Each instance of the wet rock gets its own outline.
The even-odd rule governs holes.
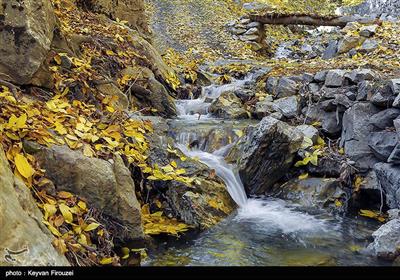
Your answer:
[[[367,81],[363,81],[359,83],[358,84],[358,91],[356,100],[359,101],[363,101],[370,100],[373,94],[374,90],[374,88],[371,82]]]
[[[40,152],[36,154],[36,157],[41,164],[42,168],[46,169],[46,174],[55,184],[57,190],[63,190],[71,192],[84,198],[92,205],[99,209],[103,210],[105,214],[117,220],[122,227],[121,230],[126,231],[126,239],[144,239],[142,225],[140,205],[136,197],[135,190],[135,186],[129,170],[124,164],[120,156],[115,156],[112,163],[101,159],[85,157],[80,151],[73,151],[64,146],[54,146],[50,148],[42,148]],[[120,239],[125,239],[124,236]]]
[[[271,117],[264,117],[258,125],[248,128],[246,135],[239,140],[227,156],[227,161],[237,163],[240,176],[248,194],[262,194],[269,190],[274,183],[284,176],[291,165],[295,154],[300,147],[303,140],[303,135],[287,124]]]
[[[343,85],[344,81],[344,77],[346,72],[342,70],[331,70],[327,72],[327,73],[325,81],[325,86],[328,87],[340,87]]]
[[[365,40],[365,37],[355,36],[350,35],[346,35],[343,39],[339,41],[338,46],[338,54],[341,54],[346,53],[352,49],[357,47],[362,44]]]
[[[212,103],[208,111],[215,116],[220,118],[233,119],[249,118],[247,111],[243,107],[241,100],[232,92],[224,92]]]
[[[400,253],[400,219],[393,219],[382,226],[372,234],[374,241],[366,248],[371,251],[371,253],[379,258],[390,260],[394,260]]]
[[[360,30],[359,34],[364,37],[366,37],[368,38],[372,36],[376,33],[376,29],[378,28],[378,25],[374,24],[375,25],[364,26],[360,28]]]
[[[277,111],[283,114],[287,119],[293,118],[297,116],[299,112],[299,105],[298,98],[295,96],[288,96],[290,97],[286,97],[278,99],[273,102],[273,108]]]
[[[298,83],[294,80],[290,78],[286,77],[282,77],[284,78],[279,79],[279,81],[276,88],[276,98],[280,98],[292,96],[297,94],[298,90]]]
[[[325,82],[328,71],[319,71],[321,72],[317,72],[314,77],[314,80],[317,82],[322,83],[320,82]]]
[[[330,157],[324,157],[324,156],[318,159],[318,166],[315,166],[311,164],[307,165],[306,168],[307,172],[315,176],[322,177],[326,177],[337,178],[340,176],[341,164],[342,164],[341,160],[336,158]]]
[[[39,69],[46,58],[50,48],[53,38],[53,31],[55,27],[55,18],[51,0],[27,0],[16,3],[9,1],[2,1],[2,12],[0,18],[0,54],[0,78],[18,84],[30,84],[34,75]],[[36,85],[41,86],[41,84]]]
[[[59,254],[52,244],[54,237],[42,222],[43,218],[42,214],[37,206],[35,201],[30,192],[30,190],[21,180],[14,176],[12,172],[7,159],[3,151],[3,147],[0,146],[0,226],[1,230],[0,239],[0,266],[68,266],[69,264],[65,257]],[[14,260],[8,262],[5,256],[8,249],[14,251],[22,250],[27,247],[27,250],[17,255],[10,255]]]
[[[389,127],[393,127],[394,125],[393,121],[398,117],[400,116],[400,109],[392,108],[379,112],[371,117],[370,122],[372,124],[376,127],[383,130]]]
[[[322,59],[326,59],[324,60],[330,59],[336,56],[336,54],[338,50],[338,42],[335,40],[331,40],[328,45],[328,46],[324,52],[322,56]]]
[[[350,159],[356,162],[356,165],[360,170],[365,171],[372,167],[377,161],[368,145],[368,136],[377,129],[370,123],[370,118],[374,115],[379,112],[379,109],[367,102],[361,102],[355,104],[344,113],[343,120],[343,129],[340,143],[341,147],[344,147],[346,155],[350,156]]]
[[[397,136],[395,132],[386,131],[383,131],[379,132],[374,132],[369,135],[369,140],[368,142],[371,149],[376,157],[382,161],[386,162],[391,154],[398,141]]]
[[[271,194],[285,200],[289,200],[297,204],[299,204],[305,207],[316,207],[328,209],[333,212],[342,213],[346,212],[346,194],[342,189],[337,179],[329,178],[315,178],[311,177],[303,180],[295,179],[288,182],[281,186],[274,188],[271,192]]]
[[[300,125],[295,128],[295,130],[296,130],[303,134],[306,137],[312,140],[314,144],[315,143],[316,143],[319,136],[318,128],[317,130],[314,126],[308,125]]]
[[[367,39],[361,46],[359,49],[359,52],[363,53],[367,53],[371,52],[375,50],[379,47],[379,43],[375,40],[371,39]]]
[[[374,165],[374,170],[377,176],[378,180],[384,191],[386,197],[386,201],[387,205],[391,208],[400,208],[400,167],[392,164],[384,163],[378,163]]]

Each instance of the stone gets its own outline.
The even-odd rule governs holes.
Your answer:
[[[387,161],[389,163],[395,164],[398,165],[400,164],[400,143],[398,143],[394,148]],[[396,138],[400,139],[399,137]]]
[[[243,107],[241,100],[236,96],[234,92],[223,92],[214,102],[213,102],[209,108],[209,112],[213,115],[220,118],[231,119],[237,119],[248,118],[249,116],[247,112]]]
[[[314,75],[309,73],[304,73],[302,76],[302,81],[308,83],[309,83],[313,82],[314,78]]]
[[[123,161],[119,155],[114,156],[113,163],[97,158],[90,158],[85,156],[79,151],[74,151],[64,146],[53,146],[49,148],[42,148],[35,156],[40,163],[42,168],[46,169],[46,176],[53,181],[58,191],[68,191],[78,195],[85,199],[92,205],[98,209],[102,209],[103,213],[115,220],[122,226],[121,230],[126,232],[126,236],[117,236],[127,240],[140,240],[144,238],[141,215],[141,209],[135,193],[135,186],[129,170],[124,164]]]
[[[279,80],[279,78],[275,77],[269,77],[267,80],[266,85],[266,89],[267,93],[271,94],[272,95],[276,95],[276,88],[278,84]]]
[[[346,53],[352,49],[355,48],[359,46],[365,41],[365,37],[356,36],[350,35],[346,35],[344,38],[339,41],[338,45],[338,49],[337,53],[340,54]]]
[[[0,239],[0,266],[69,266],[67,259],[56,250],[52,245],[54,237],[43,223],[43,217],[28,187],[18,178],[14,176],[7,159],[3,151],[3,147],[0,144],[0,226],[1,230]],[[7,250],[18,251],[25,249],[27,250],[17,255],[11,255],[12,258],[8,262],[6,256]]]
[[[352,101],[356,101],[357,95],[357,93],[352,91],[347,91],[345,94],[345,95],[348,99]]]
[[[249,28],[244,34],[245,35],[255,35],[259,36],[259,32],[258,28],[254,27],[253,28]]]
[[[374,170],[377,176],[379,182],[384,192],[386,199],[386,204],[391,208],[400,208],[400,167],[392,164],[386,163],[378,163],[374,165]]]
[[[338,41],[334,40],[331,40],[328,45],[328,46],[324,52],[322,56],[322,59],[327,60],[335,57],[337,53],[338,49]]]
[[[295,130],[298,131],[304,135],[304,137],[306,137],[312,140],[315,145],[319,136],[319,131],[314,126],[310,125],[300,125],[296,127]]]
[[[288,77],[284,77],[280,79],[279,80],[279,81],[276,88],[276,98],[280,98],[292,96],[297,94],[298,92],[298,83],[292,79]]]
[[[287,119],[293,118],[297,116],[299,112],[299,105],[298,98],[295,96],[288,96],[290,97],[286,97],[278,99],[273,102],[273,108],[277,111],[283,114]]]
[[[251,41],[246,43],[251,47],[252,50],[256,52],[261,50],[262,48],[263,50],[263,45],[257,42],[253,42]]]
[[[383,130],[389,127],[393,127],[394,125],[393,121],[398,117],[400,116],[400,109],[393,108],[389,108],[389,109],[384,110],[374,115],[370,118],[370,123],[374,125],[376,127]]]
[[[387,211],[388,217],[389,215],[389,220],[398,219],[400,218],[400,209],[391,209]]]
[[[359,101],[365,101],[370,100],[374,91],[374,88],[371,82],[369,81],[363,81],[358,83],[358,90],[356,100]]]
[[[308,90],[311,94],[315,95],[319,93],[320,88],[318,84],[316,83],[310,83],[308,86]]]
[[[392,107],[393,104],[396,96],[394,95],[393,94],[388,86],[383,86],[385,87],[379,87],[381,88],[375,90],[375,92],[372,96],[370,100],[372,104],[373,104],[380,107],[387,108]]]
[[[257,27],[257,28],[261,26],[262,25],[258,22],[252,22],[248,23],[246,27],[248,28],[252,28]]]
[[[288,200],[305,207],[313,207],[324,208],[332,212],[343,213],[346,211],[345,201],[347,196],[344,190],[342,189],[338,180],[333,178],[318,178],[310,177],[302,180],[294,179],[280,186],[275,187],[270,193],[272,195],[282,199]],[[337,206],[339,201],[342,205]]]
[[[6,80],[19,85],[30,84],[34,75],[42,65],[47,57],[53,38],[53,33],[55,26],[55,17],[51,1],[49,0],[27,0],[25,1],[1,1],[0,10],[0,54],[0,79]]]
[[[360,30],[359,34],[364,37],[366,37],[368,38],[372,36],[376,33],[376,29],[378,28],[378,25],[374,24],[375,25],[363,26],[360,29]]]
[[[372,234],[374,241],[368,245],[367,249],[370,250],[372,254],[380,258],[387,260],[393,260],[400,255],[400,219],[393,219],[383,225],[377,230]]]
[[[319,83],[325,82],[328,71],[319,71],[321,72],[317,72],[314,77],[314,80]]]
[[[314,175],[312,176],[324,177],[339,178],[340,176],[341,167],[342,163],[340,159],[335,158],[328,156],[323,156],[318,159],[318,166],[315,166],[311,164],[306,165],[306,169],[308,173]]]
[[[228,162],[237,164],[239,173],[248,195],[259,194],[263,194],[269,190],[271,186],[284,176],[292,164],[295,154],[301,146],[303,139],[303,135],[288,124],[271,117],[264,117],[256,126],[252,126],[247,129],[245,136],[241,137],[231,150],[226,158]]]
[[[367,53],[371,52],[375,50],[379,47],[379,43],[375,40],[371,39],[366,39],[359,49],[359,52],[363,53]]]
[[[354,70],[349,73],[348,73],[344,76],[352,82],[350,83],[357,84],[365,80],[376,80],[378,76],[373,70],[367,69],[356,69],[358,70]]]
[[[344,147],[345,153],[352,160],[356,163],[356,167],[360,169],[361,172],[368,171],[377,161],[377,160],[368,145],[368,136],[373,132],[378,131],[370,122],[370,118],[374,115],[379,112],[378,108],[371,104],[366,102],[361,102],[355,104],[345,112],[342,120],[343,128],[341,137],[340,146]]]
[[[106,83],[97,85],[96,88],[99,92],[107,96],[116,96],[119,98],[111,103],[111,104],[114,108],[122,110],[124,110],[128,109],[129,105],[128,97],[113,83],[109,82],[111,83]]]
[[[308,124],[315,122],[321,122],[321,131],[325,134],[331,137],[335,137],[341,134],[342,128],[342,119],[343,113],[338,113],[338,116],[336,112],[324,112],[321,104],[317,104],[310,107],[303,108],[303,113],[306,117],[307,115],[306,122]]]
[[[232,28],[232,33],[236,35],[240,35],[244,34],[247,30],[248,29],[240,28],[234,28],[233,30]]]
[[[399,140],[400,138],[400,118],[396,118],[398,119],[393,120],[393,124],[397,133]]]
[[[325,86],[328,87],[340,87],[343,85],[344,81],[345,71],[343,70],[339,70],[335,69],[337,70],[329,70],[327,73],[325,81]]]
[[[369,137],[368,144],[371,149],[376,157],[380,160],[386,162],[397,144],[398,141],[397,136],[395,132],[385,131],[382,131],[378,132],[374,132],[369,135]]]
[[[256,103],[255,110],[256,111],[254,111],[258,118],[260,119],[273,113],[277,111],[276,110],[272,101],[267,99]]]
[[[393,106],[397,108],[400,108],[400,79],[392,79],[391,81],[390,79],[389,85],[392,92],[396,97],[393,103]]]
[[[240,40],[245,42],[248,41],[258,41],[259,39],[259,35],[243,35],[239,36],[239,38]]]

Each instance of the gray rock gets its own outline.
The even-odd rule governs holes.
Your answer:
[[[249,29],[243,34],[246,35],[255,35],[259,36],[259,32],[258,28],[254,27]]]
[[[400,208],[400,167],[392,164],[386,163],[378,163],[374,165],[374,170],[377,176],[379,182],[381,186],[384,191],[386,199],[386,204],[391,208]]]
[[[306,137],[312,140],[314,144],[316,143],[319,135],[319,131],[314,126],[308,125],[300,125],[296,127],[295,130],[300,132],[301,133]]]
[[[387,162],[390,163],[398,165],[400,164],[400,144],[398,143],[393,150],[389,157]]]
[[[398,135],[399,140],[400,138],[400,118],[398,118],[394,120],[393,123],[394,126]]]
[[[328,112],[320,113],[323,112],[322,105],[318,104],[319,105],[313,105],[309,107],[303,109],[303,113],[306,117],[307,115],[306,122],[308,125],[316,121],[321,122],[321,131],[325,134],[332,137],[340,135],[342,128],[342,118],[343,114],[341,113],[337,114],[336,112]]]
[[[314,77],[314,80],[317,82],[325,82],[325,81],[328,71],[319,71],[321,72],[317,72]]]
[[[232,31],[232,33],[236,35],[240,35],[244,34],[247,30],[248,29],[240,28],[233,28]]]
[[[386,260],[394,260],[400,253],[400,219],[393,219],[382,226],[372,234],[374,241],[368,245],[367,249],[371,251],[373,255]]]
[[[258,119],[262,119],[264,117],[276,112],[276,110],[273,103],[270,99],[267,99],[256,103],[255,108],[255,112],[258,118]]]
[[[309,73],[304,73],[302,76],[302,81],[307,82],[305,83],[309,83],[313,82],[314,78],[314,75]]]
[[[387,211],[388,217],[389,215],[389,220],[397,219],[400,218],[400,209],[391,209]]]
[[[386,131],[382,131],[380,132],[374,132],[369,135],[369,138],[368,143],[375,156],[382,161],[386,162],[397,144],[398,141],[397,136],[395,132]]]
[[[376,33],[376,29],[378,28],[378,25],[374,24],[375,25],[364,26],[360,28],[360,30],[359,34],[364,37],[366,37],[368,38],[372,36]]]
[[[261,24],[258,22],[251,22],[247,24],[247,28],[251,28],[258,27],[256,28],[260,27]]]
[[[359,70],[354,70],[349,73],[348,73],[344,76],[352,82],[352,83],[357,84],[365,80],[376,80],[377,78],[377,73],[370,69],[357,69]]]
[[[343,129],[340,143],[340,147],[344,147],[346,155],[350,157],[350,159],[356,162],[356,166],[362,171],[366,171],[371,168],[377,161],[368,145],[368,136],[373,132],[378,131],[370,122],[370,118],[374,115],[379,112],[379,109],[367,102],[361,102],[355,104],[344,113],[343,120]]]
[[[357,97],[357,96],[356,92],[348,91],[345,93],[345,95],[348,99],[352,101],[356,101]]]
[[[321,58],[325,60],[330,59],[336,56],[338,49],[338,42],[335,40],[331,40],[328,45],[328,46],[324,52]]]
[[[224,92],[213,102],[209,108],[209,112],[213,115],[220,118],[231,119],[239,119],[248,118],[249,116],[247,112],[243,107],[241,100],[236,96],[234,92]]]
[[[267,93],[271,94],[272,95],[276,95],[276,90],[279,80],[279,78],[275,77],[269,77],[267,80],[266,85],[266,89]]]
[[[329,70],[326,76],[325,85],[327,87],[340,87],[343,85],[344,81],[344,79],[345,71],[341,70]]]
[[[359,52],[363,53],[367,53],[371,52],[375,50],[379,47],[379,43],[375,40],[371,39],[367,39],[361,46],[359,49]]]
[[[340,159],[335,158],[328,156],[329,157],[322,156],[322,157],[318,159],[318,166],[315,166],[309,163],[306,167],[307,172],[312,175],[320,177],[324,177],[339,178],[340,176],[341,167],[342,163]]]
[[[376,127],[383,130],[387,128],[388,127],[393,127],[394,123],[393,122],[396,118],[400,116],[400,109],[392,108],[379,112],[371,117],[370,122],[372,124]]]
[[[346,35],[343,39],[339,41],[338,45],[338,49],[337,53],[340,54],[346,53],[352,49],[357,47],[362,44],[365,40],[365,37],[355,36],[350,35]]]
[[[382,87],[376,91],[370,99],[371,103],[377,106],[387,108],[392,107],[393,104],[395,100],[395,96],[387,86],[386,87]]]
[[[298,90],[298,86],[297,82],[292,79],[287,77],[280,78],[276,89],[276,98],[288,97],[297,94]]]
[[[308,86],[308,90],[311,94],[315,95],[319,92],[320,88],[318,84],[316,83],[310,83]]]
[[[297,116],[299,112],[299,105],[298,98],[295,96],[288,96],[290,97],[286,97],[278,99],[273,102],[274,109],[279,112],[283,114],[287,119],[293,118]]]
[[[271,117],[265,117],[255,126],[249,128],[245,136],[239,139],[226,158],[228,162],[237,164],[240,176],[245,187],[246,191],[249,195],[256,194],[262,194],[269,190],[271,186],[284,176],[292,164],[295,154],[301,146],[303,139],[303,135],[287,124]]]
[[[337,213],[344,213],[346,210],[345,203],[347,195],[340,186],[338,179],[328,178],[311,178],[313,177],[302,180],[295,179],[288,182],[281,186],[275,188],[271,191],[271,195],[275,196],[282,199],[289,200],[305,207],[315,207],[324,208]],[[337,201],[341,202],[341,206],[336,206]]]
[[[260,38],[259,37],[258,35],[243,35],[239,36],[239,38],[240,40],[245,42],[248,41],[256,41]]]
[[[391,89],[393,93],[396,97],[393,103],[393,106],[397,108],[400,108],[400,79],[391,79],[389,83]]]
[[[363,81],[359,83],[358,84],[358,91],[356,100],[359,101],[365,101],[370,100],[374,91],[374,89],[371,82],[367,81]]]

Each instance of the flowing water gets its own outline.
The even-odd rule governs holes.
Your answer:
[[[176,146],[188,156],[195,157],[216,171],[217,175],[226,183],[229,193],[238,206],[238,210],[221,223],[189,240],[181,240],[160,244],[157,251],[151,253],[146,265],[211,265],[234,266],[259,265],[379,265],[383,264],[363,253],[358,253],[369,244],[371,234],[379,225],[372,221],[362,218],[355,218],[336,217],[320,209],[306,209],[289,202],[270,197],[247,198],[243,185],[234,167],[224,162],[224,158],[238,134],[234,133],[255,122],[250,121],[231,121],[216,119],[208,114],[209,103],[223,92],[241,88],[254,78],[254,73],[242,80],[238,80],[223,86],[214,85],[204,88],[202,94],[198,99],[177,101],[179,117],[171,122],[171,136],[176,139]],[[192,149],[188,148],[189,144],[197,142]]]

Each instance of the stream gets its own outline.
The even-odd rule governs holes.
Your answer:
[[[176,141],[176,147],[182,150],[187,156],[195,157],[216,171],[217,175],[226,183],[229,193],[239,207],[232,215],[214,227],[191,238],[185,237],[174,241],[162,242],[156,252],[150,252],[149,258],[144,265],[159,266],[177,265],[212,266],[275,266],[298,265],[386,265],[362,252],[370,241],[371,233],[377,229],[379,224],[372,220],[361,217],[343,217],[335,216],[321,209],[305,209],[291,202],[269,197],[255,197],[247,198],[243,185],[234,167],[225,162],[224,158],[232,144],[239,136],[236,132],[258,122],[249,120],[223,120],[212,117],[208,112],[211,101],[219,97],[221,93],[241,88],[254,80],[254,74],[250,74],[242,80],[235,80],[229,84],[220,86],[214,85],[204,87],[201,96],[196,99],[176,101],[179,117],[170,122],[170,134]]]

